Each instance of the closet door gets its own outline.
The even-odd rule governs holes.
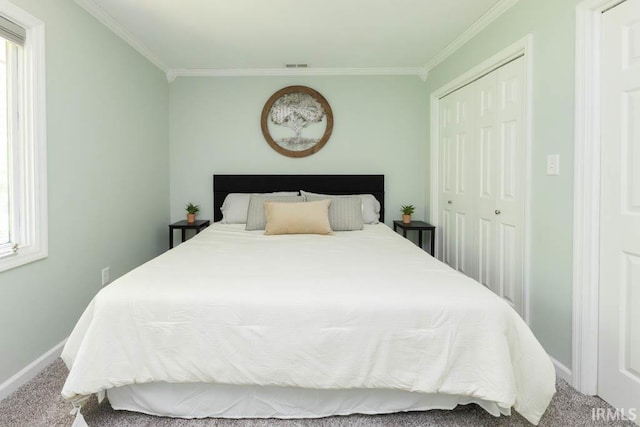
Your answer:
[[[478,260],[479,270],[477,280],[495,292],[499,293],[496,279],[497,275],[497,219],[495,214],[498,189],[497,185],[499,173],[496,160],[499,156],[498,102],[497,85],[498,80],[496,71],[485,76],[476,82],[477,93],[475,105],[476,117],[476,133],[478,153],[478,179],[476,183],[476,198],[478,206],[478,248],[476,254]]]
[[[524,175],[525,168],[524,83],[524,59],[520,58],[502,67],[497,70],[497,88],[498,102],[496,127],[498,131],[497,157],[494,162],[497,178],[497,192],[495,202],[496,234],[495,263],[496,275],[490,287],[516,309],[520,314],[524,315]]]
[[[443,229],[443,262],[479,281],[504,299],[523,316],[524,276],[524,173],[525,169],[524,132],[524,59],[520,57],[441,99],[440,136],[441,157],[440,165],[442,189],[440,195],[441,225]]]
[[[472,112],[473,108],[473,92],[470,87],[465,87],[443,98],[441,102],[440,133],[441,155],[440,164],[444,166],[440,168],[441,174],[440,181],[441,185],[440,204],[443,232],[442,256],[444,261],[454,268],[472,277],[478,274],[473,249],[476,245],[474,216],[476,210],[473,192],[473,182],[475,171]]]

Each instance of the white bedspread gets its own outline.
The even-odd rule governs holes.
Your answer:
[[[373,388],[465,395],[496,402],[500,407],[513,408],[534,424],[538,422],[555,391],[555,372],[549,358],[521,318],[505,303],[482,285],[452,270],[382,224],[366,226],[363,231],[336,233],[332,236],[300,235],[266,236],[259,232],[245,232],[243,226],[214,224],[191,240],[135,269],[100,291],[85,311],[68,340],[62,356],[70,372],[61,394],[70,400],[118,386],[159,381],[177,383],[197,382],[290,386],[314,389]]]

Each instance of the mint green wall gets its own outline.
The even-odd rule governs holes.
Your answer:
[[[571,367],[572,301],[572,248],[574,107],[575,7],[579,0],[520,0],[517,4],[430,73],[425,92],[429,95],[435,90],[530,33],[534,35],[533,66],[532,156],[531,245],[531,327],[549,354],[567,367]],[[547,154],[561,154],[561,176],[549,176],[545,175]]]
[[[384,77],[364,76],[340,77],[223,77],[179,78],[170,85],[171,219],[177,220],[185,217],[184,205],[190,201],[202,205],[201,218],[212,218],[212,175],[228,173],[247,174],[251,173],[312,174],[365,173],[386,175],[387,222],[400,217],[400,204],[416,204],[418,218],[424,218],[426,191],[425,172],[428,167],[427,150],[427,99],[422,81],[417,76]],[[334,115],[334,129],[331,139],[317,154],[304,158],[289,158],[278,153],[267,144],[261,132],[260,117],[264,104],[273,93],[286,86],[299,84],[315,88],[329,101]]]
[[[0,384],[68,336],[79,316],[100,286],[100,270],[108,265],[114,278],[153,257],[166,247],[169,200],[168,85],[163,73],[82,9],[72,0],[11,0],[15,4],[46,23],[47,118],[49,225],[49,258],[0,273]]]
[[[428,210],[428,97],[431,92],[530,32],[534,34],[533,153],[531,292],[532,328],[550,354],[570,367],[571,347],[571,288],[574,30],[574,8],[578,0],[523,0],[430,73],[426,85],[416,77],[269,77],[179,78],[168,86],[163,74],[71,0],[11,0],[46,23],[49,216],[49,258],[0,274],[0,384],[67,336],[100,283],[100,268],[110,266],[113,279],[167,248],[167,221],[184,218],[184,204],[189,201],[202,204],[201,218],[212,218],[211,176],[215,173],[384,173],[387,179],[387,222],[399,216],[399,205],[409,203],[417,204],[416,218],[424,218]],[[307,85],[321,92],[332,105],[336,124],[332,138],[320,152],[308,158],[294,159],[282,156],[268,146],[261,135],[259,120],[261,109],[268,97],[282,87],[295,84]],[[552,178],[544,174],[546,154],[560,153],[562,175]]]

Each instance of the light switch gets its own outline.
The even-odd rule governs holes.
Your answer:
[[[560,173],[560,158],[559,154],[555,154],[551,155],[547,155],[547,175],[559,175]]]

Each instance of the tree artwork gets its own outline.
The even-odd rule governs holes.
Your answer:
[[[330,105],[322,95],[313,89],[305,86],[290,86],[282,89],[273,94],[266,103],[263,109],[261,119],[261,126],[264,137],[268,143],[273,149],[286,156],[293,157],[303,157],[311,155],[320,150],[326,143],[331,135],[333,127],[333,115]]]
[[[302,130],[311,124],[321,122],[326,113],[321,104],[309,94],[297,92],[287,94],[276,100],[271,109],[270,116],[272,123],[292,129],[296,133],[295,137],[285,138],[280,138],[277,142],[296,149],[304,149],[308,146],[317,143],[320,139],[306,138],[302,136]]]

